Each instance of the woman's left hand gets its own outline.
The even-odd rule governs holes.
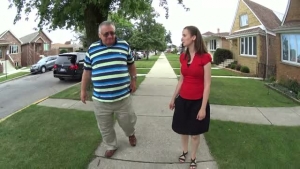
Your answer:
[[[203,120],[205,118],[206,114],[206,110],[201,108],[198,113],[196,119],[201,120]]]

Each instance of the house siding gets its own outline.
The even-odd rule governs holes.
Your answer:
[[[51,41],[43,32],[39,32],[39,33],[30,43],[24,44],[22,46],[22,64],[25,64],[23,65],[28,66],[36,63],[41,59],[40,55],[48,56],[51,52]],[[48,43],[49,45],[49,51],[44,51],[44,43]],[[36,49],[34,47],[38,48],[37,52]],[[38,45],[40,45],[39,49],[38,46]]]
[[[300,11],[299,9],[300,5],[300,1],[298,0],[291,0],[287,15],[286,16],[285,23],[296,21],[300,21]]]
[[[265,40],[265,36],[259,35],[256,36],[257,40],[257,44],[256,49],[257,47],[257,53],[256,57],[254,56],[248,56],[240,55],[240,38],[237,39],[239,40],[233,40],[232,42],[231,49],[234,55],[234,58],[240,65],[249,67],[251,75],[252,74],[258,74],[258,62],[263,63],[265,64],[266,62],[265,58],[266,54],[266,47]]]
[[[232,32],[242,29],[261,25],[261,23],[259,21],[251,11],[242,0],[240,0],[238,10],[234,20],[234,22],[231,32]],[[247,14],[248,16],[248,26],[242,27],[241,29],[240,24],[240,15],[242,15],[243,14]]]
[[[21,62],[21,43],[9,30],[2,38],[4,39],[12,45],[18,45],[18,53],[16,54],[10,54],[11,57],[16,63],[17,61],[20,66]],[[9,50],[10,48],[10,46],[7,46],[6,50]]]

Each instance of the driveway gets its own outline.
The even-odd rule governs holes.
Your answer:
[[[79,81],[61,81],[58,79],[53,77],[53,72],[51,71],[43,74],[32,75],[22,78],[1,84],[0,85],[0,119],[5,117],[26,106],[34,102],[56,93],[67,88],[72,85]]]

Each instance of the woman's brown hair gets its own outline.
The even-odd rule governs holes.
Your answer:
[[[206,53],[208,53],[207,49],[204,43],[204,41],[200,32],[198,28],[194,26],[186,26],[184,29],[188,30],[191,36],[194,36],[195,34],[196,38],[194,44],[194,48],[196,53],[200,55]],[[185,59],[187,59],[189,63],[191,59],[191,56],[188,48],[187,47],[185,54]]]

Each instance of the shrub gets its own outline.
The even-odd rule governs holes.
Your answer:
[[[216,64],[219,64],[227,59],[232,59],[233,57],[233,55],[231,51],[230,50],[218,48],[214,53],[213,55],[213,59]]]
[[[286,87],[290,90],[299,95],[300,91],[299,93],[300,89],[300,82],[299,84],[297,80],[288,79],[283,81],[282,80],[281,84]]]
[[[300,91],[298,91],[297,98],[298,99],[300,100]]]
[[[232,69],[236,69],[236,64],[233,63],[233,65],[232,63],[230,68]]]
[[[236,70],[239,71],[240,71],[241,67],[241,65],[239,64],[236,65]]]
[[[63,50],[60,50],[60,54],[66,53],[69,52],[65,49],[61,49]]]
[[[244,73],[250,73],[250,69],[246,66],[241,66],[241,70],[240,71]]]

